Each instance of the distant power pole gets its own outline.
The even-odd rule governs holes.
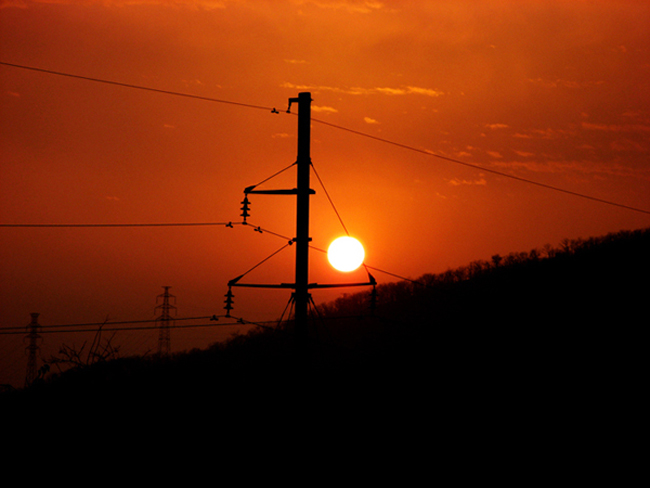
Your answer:
[[[175,302],[175,296],[170,294],[169,291],[170,286],[163,286],[165,292],[157,297],[157,304],[162,298],[162,304],[156,306],[155,310],[161,309],[161,315],[156,319],[158,323],[159,333],[158,354],[162,355],[166,355],[170,353],[171,346],[170,343],[170,326],[173,321],[171,314],[172,310],[176,311],[176,307],[170,303],[170,299]]]
[[[25,387],[27,387],[33,383],[37,376],[37,370],[36,366],[37,354],[40,348],[39,343],[42,337],[38,333],[40,326],[38,322],[39,313],[31,313],[31,323],[26,327],[28,335],[24,338],[29,341],[29,345],[26,348],[26,353],[28,357],[25,383]]]

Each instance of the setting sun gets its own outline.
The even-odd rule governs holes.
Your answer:
[[[363,262],[365,255],[364,248],[358,240],[352,237],[344,236],[336,239],[331,243],[328,249],[328,259],[331,265],[336,269],[343,272],[348,272],[357,269]]]

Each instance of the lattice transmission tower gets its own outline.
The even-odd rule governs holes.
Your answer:
[[[156,306],[154,310],[160,310],[161,312],[160,316],[156,319],[159,331],[158,354],[162,355],[166,355],[170,353],[171,346],[170,333],[170,326],[173,325],[174,320],[171,315],[176,312],[176,307],[170,303],[172,300],[175,304],[176,297],[170,294],[169,291],[170,286],[163,286],[165,292],[157,297],[157,304],[162,300],[162,303]]]
[[[37,369],[36,365],[38,352],[41,349],[39,345],[42,338],[39,333],[40,326],[38,322],[39,313],[31,313],[31,323],[26,327],[27,333],[24,340],[29,342],[26,348],[27,358],[28,356],[25,384],[25,388],[32,384],[37,377]]]

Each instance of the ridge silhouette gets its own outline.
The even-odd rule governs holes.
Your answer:
[[[331,399],[405,395],[422,395],[432,388],[445,395],[531,395],[531,389],[561,391],[566,395],[615,381],[619,388],[633,381],[641,360],[639,334],[647,314],[650,229],[612,233],[602,237],[564,241],[559,247],[508,254],[437,274],[424,274],[418,280],[379,284],[376,311],[370,315],[368,291],[345,295],[312,311],[307,350],[296,351],[291,322],[284,322],[275,329],[261,328],[204,349],[173,354],[168,357],[137,357],[119,358],[52,375],[26,389],[1,393],[0,402],[86,398],[125,398],[154,399],[174,397],[196,400],[217,396],[244,406],[278,397],[285,401],[300,398],[307,392]]]

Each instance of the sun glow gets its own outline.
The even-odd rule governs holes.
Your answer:
[[[363,262],[365,256],[365,252],[363,246],[357,239],[347,236],[336,238],[330,245],[327,254],[330,264],[336,269],[343,272],[348,272],[357,269]]]

